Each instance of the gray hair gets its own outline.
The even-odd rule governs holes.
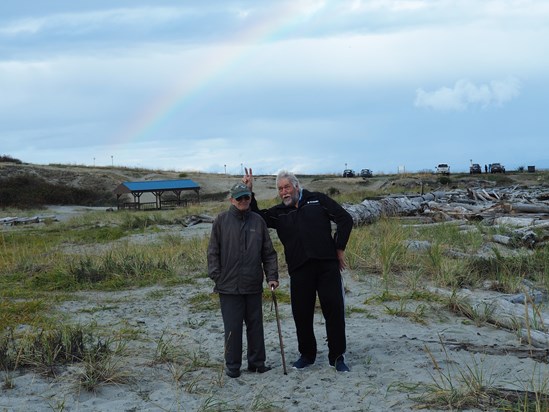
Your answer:
[[[300,184],[298,179],[293,173],[286,170],[282,170],[278,172],[276,179],[276,184],[278,188],[279,181],[282,179],[286,179],[296,188],[300,187]]]

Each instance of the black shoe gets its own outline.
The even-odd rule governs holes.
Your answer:
[[[263,365],[258,367],[248,366],[248,371],[255,373],[264,373],[271,370],[272,368],[268,366]]]
[[[238,378],[241,374],[240,370],[238,369],[227,369],[226,371],[226,375],[232,378]]]
[[[335,364],[329,363],[332,365],[330,366],[335,366],[336,370],[339,372],[350,372],[350,368],[345,364],[343,355],[341,356],[336,359]]]
[[[305,368],[315,363],[312,361],[305,357],[301,356],[298,360],[293,363],[292,366],[294,369],[298,369],[300,370]]]

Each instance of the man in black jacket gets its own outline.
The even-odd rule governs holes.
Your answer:
[[[243,323],[246,324],[248,371],[262,373],[271,369],[265,365],[266,356],[264,341],[262,310],[263,272],[271,289],[278,288],[278,269],[277,254],[273,247],[266,224],[260,216],[250,211],[251,193],[245,184],[239,183],[231,187],[230,196],[231,205],[228,211],[220,213],[213,223],[207,254],[209,276],[215,283],[214,291],[219,293],[221,311],[224,325],[226,374],[233,378],[239,377],[242,360],[242,345]]]
[[[302,369],[313,364],[316,360],[317,346],[313,325],[315,304],[317,293],[325,320],[329,351],[328,356],[329,363],[342,373],[350,371],[343,358],[346,348],[344,296],[341,272],[346,266],[344,253],[353,225],[352,216],[327,195],[302,189],[295,175],[286,171],[278,173],[276,183],[282,203],[268,209],[260,210],[253,194],[253,175],[251,169],[247,169],[243,181],[252,193],[251,210],[263,216],[268,227],[275,228],[284,247],[284,251],[290,277],[291,303],[294,320],[296,327],[300,357],[292,366],[297,369]],[[336,231],[332,235],[332,222],[336,223]]]

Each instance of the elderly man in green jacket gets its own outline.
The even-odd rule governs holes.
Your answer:
[[[213,224],[207,252],[209,277],[215,282],[214,292],[219,293],[221,311],[224,325],[226,374],[233,378],[239,377],[242,364],[242,345],[243,323],[246,323],[247,349],[247,369],[251,372],[264,373],[272,368],[265,365],[266,356],[264,341],[262,306],[263,280],[264,274],[270,289],[278,288],[278,271],[277,254],[273,247],[265,221],[257,214],[250,210],[251,192],[245,184],[237,183],[230,190],[230,209],[218,215]]]

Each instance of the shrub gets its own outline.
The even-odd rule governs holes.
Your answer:
[[[449,185],[451,183],[451,179],[449,177],[445,176],[442,176],[438,178],[438,182],[443,185]]]
[[[22,161],[18,159],[12,158],[11,156],[7,155],[1,155],[0,158],[0,162],[13,163],[18,164],[22,164]]]
[[[0,179],[0,207],[37,208],[48,204],[71,205],[83,205],[90,206],[102,204],[111,204],[113,200],[113,194],[105,192],[98,192],[88,189],[77,188],[61,185],[52,184],[41,178],[30,175],[23,175]]]

